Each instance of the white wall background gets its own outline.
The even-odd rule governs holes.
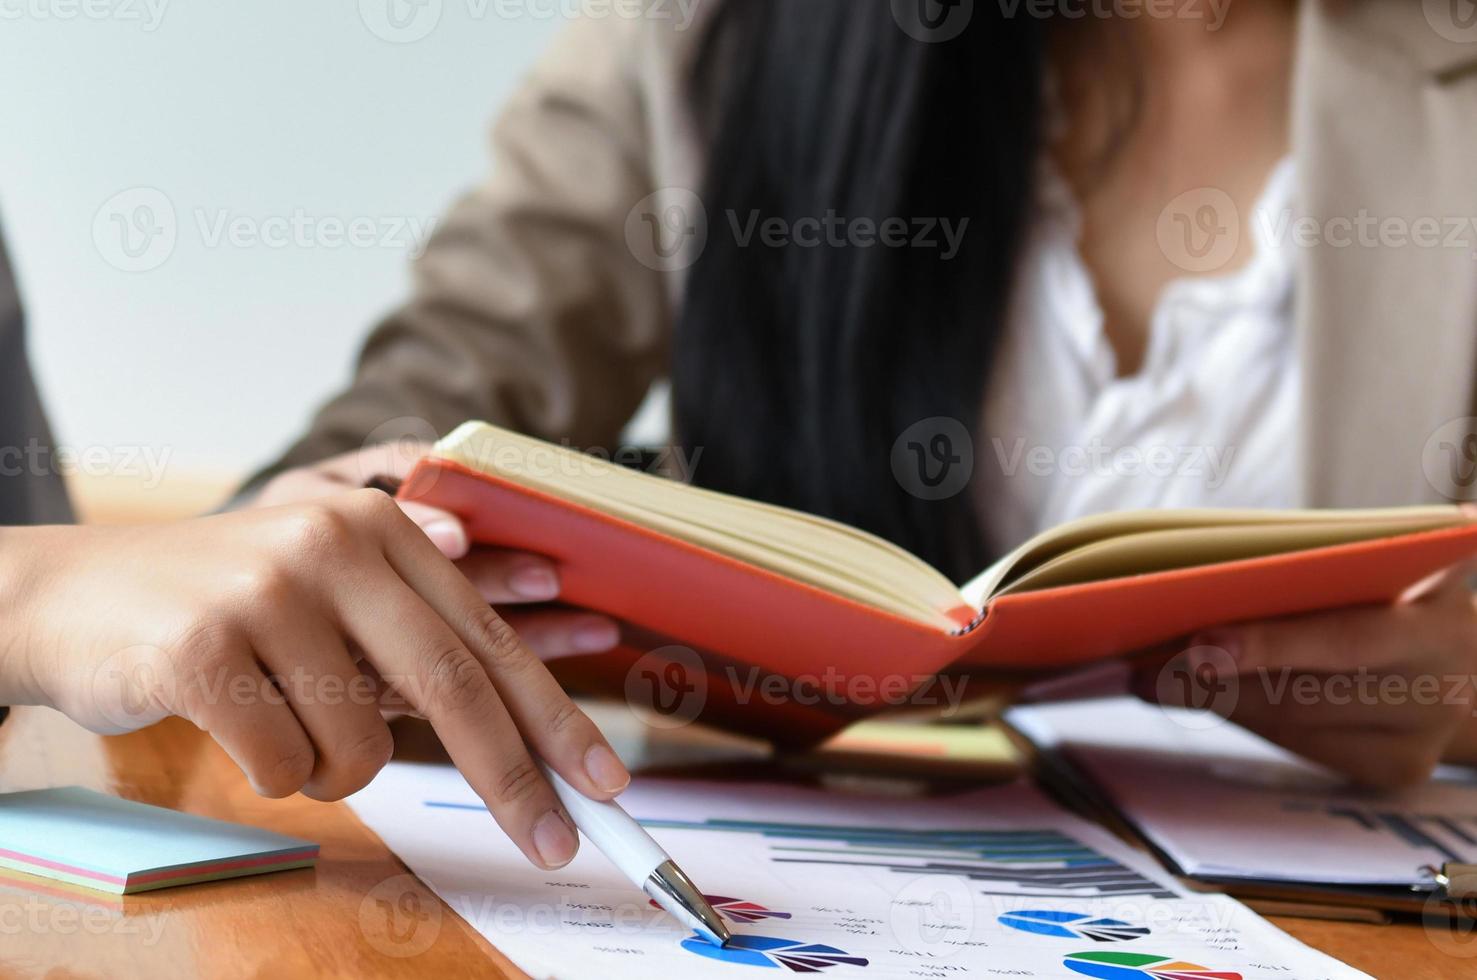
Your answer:
[[[0,214],[30,316],[32,357],[61,443],[76,447],[151,447],[169,452],[169,479],[234,477],[273,454],[301,428],[311,408],[346,380],[356,345],[377,317],[406,294],[413,225],[431,223],[457,193],[486,173],[486,126],[519,77],[562,23],[559,0],[244,0],[0,0]],[[358,222],[370,242],[345,243],[333,220]],[[234,221],[237,236],[215,234]]]

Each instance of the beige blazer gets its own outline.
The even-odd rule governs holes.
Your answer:
[[[415,267],[415,294],[372,333],[351,386],[322,409],[306,434],[271,471],[356,448],[382,423],[398,417],[419,418],[441,433],[467,418],[479,417],[582,446],[610,446],[668,362],[668,343],[683,272],[654,270],[649,248],[627,234],[643,200],[660,191],[657,210],[702,185],[701,160],[682,104],[682,80],[701,27],[678,31],[669,23],[607,19],[573,24],[533,70],[495,126],[493,176],[455,205]],[[1463,247],[1342,247],[1326,242],[1298,250],[1297,318],[1305,382],[1301,454],[1307,504],[1321,506],[1384,505],[1440,499],[1431,469],[1433,436],[1447,421],[1472,414],[1477,341],[1477,103],[1477,43],[1449,40],[1426,17],[1439,0],[1304,0],[1299,33],[1293,140],[1300,178],[1300,209],[1321,223],[1346,218],[1466,220]]]

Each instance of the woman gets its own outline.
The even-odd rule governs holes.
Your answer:
[[[264,796],[283,797],[299,791],[322,801],[340,798],[363,787],[389,759],[394,744],[380,710],[382,699],[432,721],[454,760],[511,838],[536,864],[549,869],[569,863],[578,845],[573,825],[529,755],[534,750],[588,795],[606,800],[623,789],[630,777],[603,737],[469,583],[382,492],[342,492],[305,504],[140,528],[65,526],[69,510],[25,358],[21,312],[5,251],[0,247],[0,591],[0,705],[50,705],[96,732],[119,734],[178,714],[212,735]]]
[[[1072,516],[1128,506],[1352,506],[1414,503],[1440,495],[1426,462],[1441,424],[1470,415],[1475,345],[1471,250],[1398,241],[1391,222],[1477,215],[1477,182],[1455,162],[1473,155],[1477,49],[1408,0],[1241,0],[1228,9],[1200,0],[1165,6],[751,0],[710,4],[687,30],[661,17],[573,24],[507,107],[496,133],[497,172],[449,214],[417,267],[417,294],[368,340],[354,385],[322,409],[309,433],[267,474],[266,502],[311,498],[367,468],[353,453],[386,419],[411,418],[438,432],[475,416],[581,446],[612,446],[654,382],[670,379],[672,430],[702,484],[834,516],[893,539],[961,581],[1027,535]],[[1471,686],[1477,630],[1465,577],[1456,570],[1415,602],[1224,628],[1191,644],[1219,648],[1243,677],[1231,718],[1373,785],[1421,780],[1440,758],[1475,758]],[[1291,700],[1279,675],[1442,678],[1445,696]],[[614,643],[613,627],[594,616],[542,616],[525,626],[546,657]],[[971,458],[974,477],[955,493],[925,492],[893,463],[905,432],[941,464]],[[454,557],[467,547],[449,514],[423,514]],[[554,576],[536,557],[499,554],[485,560]],[[1159,458],[1159,470],[1122,462]]]

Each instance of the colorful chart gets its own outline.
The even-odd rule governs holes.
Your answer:
[[[851,955],[835,947],[822,944],[810,944],[782,938],[751,935],[735,935],[728,946],[720,948],[696,936],[684,940],[681,944],[684,949],[708,958],[736,964],[769,968],[783,967],[798,973],[814,973],[839,965],[868,966],[868,959]]]
[[[777,864],[803,864],[871,868],[916,877],[933,873],[968,879],[981,894],[1082,900],[1097,897],[1125,898],[1132,895],[1173,900],[1175,892],[1058,830],[919,830],[724,819],[697,820],[643,819],[642,824],[650,828],[760,834],[770,842],[770,860]]]
[[[773,910],[759,904],[740,899],[721,896],[705,895],[704,897],[715,910],[731,921],[748,924],[768,918],[781,919],[791,919],[791,913]],[[651,901],[652,907],[660,908],[657,902]]]
[[[1096,918],[1081,912],[1050,910],[1024,910],[1002,914],[997,918],[1001,924],[1024,932],[1060,938],[1089,939],[1099,942],[1113,942],[1133,940],[1150,934],[1150,929],[1112,918]]]
[[[1154,954],[1115,952],[1081,952],[1067,956],[1063,964],[1075,972],[1099,980],[1242,980],[1241,975],[1233,972],[1219,972],[1200,965]]]

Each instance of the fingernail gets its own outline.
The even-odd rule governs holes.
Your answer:
[[[469,544],[465,531],[459,522],[452,520],[437,520],[426,525],[422,530],[442,554],[451,559],[458,559],[466,555],[469,549]]]
[[[513,592],[525,599],[537,601],[545,601],[555,599],[559,593],[559,581],[553,570],[542,564],[524,565],[513,571],[509,578],[509,585]]]
[[[571,825],[560,811],[554,810],[545,814],[536,824],[533,830],[533,842],[540,859],[548,869],[556,869],[565,866],[573,859],[578,847],[577,837]]]
[[[613,751],[608,746],[597,744],[588,750],[584,758],[586,772],[592,783],[604,792],[613,794],[621,792],[628,786],[631,780],[630,773]]]
[[[602,652],[610,649],[618,644],[620,637],[619,630],[615,624],[605,620],[593,620],[581,624],[575,628],[572,638],[574,647],[580,652]]]

